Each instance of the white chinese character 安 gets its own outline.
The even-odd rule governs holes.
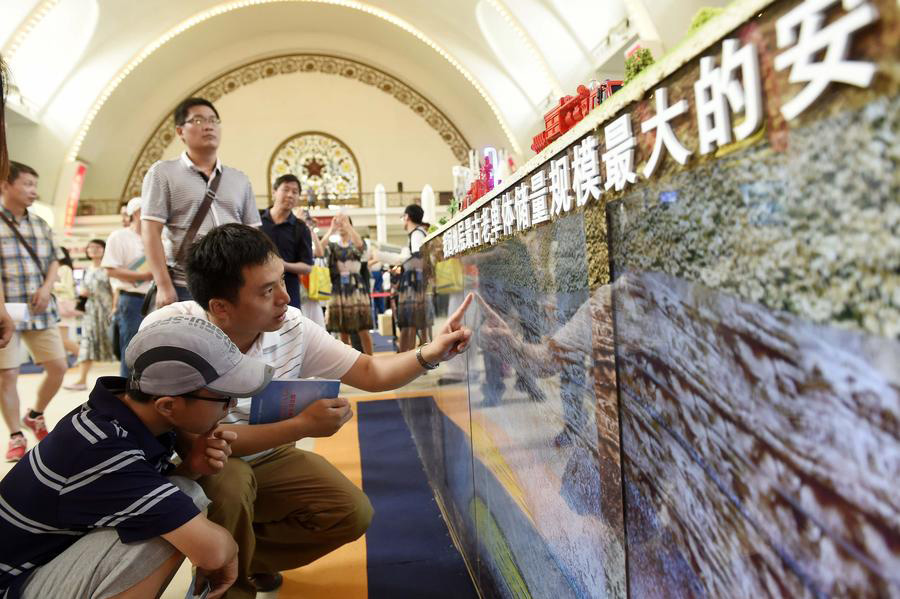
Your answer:
[[[581,143],[574,146],[573,173],[573,183],[577,207],[584,206],[591,198],[598,200],[601,194],[601,177],[598,150],[599,143],[596,135],[588,135]]]
[[[514,201],[512,196],[508,191],[502,195],[502,212],[503,234],[508,235],[513,233],[516,221],[516,216],[514,206]]]
[[[637,180],[634,170],[634,149],[636,142],[632,132],[630,115],[626,114],[605,127],[605,133],[606,151],[602,158],[607,170],[605,189],[615,188],[616,192],[624,189],[626,183],[633,183]]]
[[[694,84],[698,125],[698,134],[701,154],[707,154],[720,147],[732,142],[733,138],[739,140],[747,138],[758,129],[762,122],[762,98],[759,65],[756,47],[752,42],[740,48],[737,39],[725,39],[722,44],[722,66],[715,66],[715,58],[703,57],[700,62],[701,77]],[[743,122],[731,129],[731,111],[744,114]],[[739,72],[740,81],[736,76]]]
[[[877,69],[872,62],[846,60],[852,34],[878,19],[878,11],[870,3],[862,0],[841,0],[842,6],[847,13],[828,23],[824,12],[840,0],[806,0],[776,21],[776,40],[779,48],[789,48],[774,58],[774,67],[779,71],[791,66],[789,78],[790,83],[806,83],[805,87],[793,98],[781,107],[782,115],[788,120],[795,118],[812,104],[831,82],[839,82],[861,87],[868,87]]]
[[[514,203],[515,207],[517,231],[524,231],[531,227],[531,216],[529,196],[529,192],[527,183],[522,183],[514,189]]]
[[[547,186],[546,174],[542,169],[531,176],[531,192],[530,196],[531,204],[531,221],[533,226],[550,220],[550,216],[547,202],[550,189]]]
[[[564,212],[570,211],[572,206],[572,193],[570,179],[570,169],[568,155],[564,155],[558,159],[550,161],[550,176],[551,184],[552,214],[557,216]]]
[[[652,152],[642,174],[647,178],[651,177],[657,166],[664,147],[678,163],[684,165],[692,152],[686,149],[679,141],[669,123],[676,117],[688,111],[688,102],[683,99],[672,106],[668,106],[667,88],[657,88],[655,92],[656,115],[641,123],[641,129],[644,134],[656,128],[656,136]]]

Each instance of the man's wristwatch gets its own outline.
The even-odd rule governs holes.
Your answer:
[[[422,349],[427,343],[418,347],[415,354],[418,361],[423,368],[427,370],[433,370],[437,368],[441,363],[432,363],[428,362],[423,358],[422,353]]]

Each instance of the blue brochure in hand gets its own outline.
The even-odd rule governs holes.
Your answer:
[[[209,593],[211,589],[210,584],[208,580],[204,580],[201,585],[201,593],[194,593],[195,589],[197,576],[196,570],[193,574],[191,582],[188,590],[185,599],[207,599]]]
[[[263,391],[252,398],[249,424],[263,424],[285,420],[294,416],[302,411],[316,400],[324,398],[337,398],[341,384],[339,380],[325,379],[273,379]]]

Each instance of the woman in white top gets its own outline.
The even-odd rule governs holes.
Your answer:
[[[400,260],[392,260],[386,257],[385,262],[402,263],[402,271],[397,288],[397,326],[399,330],[398,351],[404,352],[415,348],[417,333],[422,343],[428,341],[433,323],[433,311],[426,293],[426,283],[423,272],[423,261],[420,250],[427,233],[427,227],[423,222],[424,212],[420,205],[412,204],[407,206],[402,216],[403,225],[408,234],[408,246],[400,255]]]

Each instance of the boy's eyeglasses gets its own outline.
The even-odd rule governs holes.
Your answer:
[[[176,396],[181,397],[187,399],[192,399],[208,401],[223,403],[230,403],[236,398],[228,396],[220,397],[209,397],[192,394],[185,393],[181,393]]]

